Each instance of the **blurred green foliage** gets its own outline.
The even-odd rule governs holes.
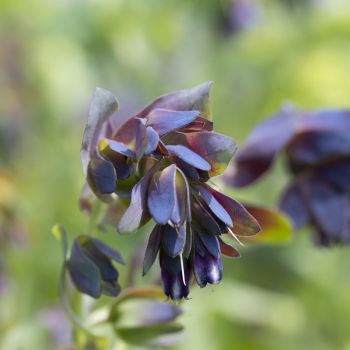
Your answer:
[[[65,317],[59,312],[56,288],[61,262],[61,252],[50,232],[50,227],[57,222],[64,223],[70,233],[84,233],[88,226],[88,219],[78,209],[78,199],[83,180],[79,150],[90,97],[96,86],[108,88],[118,96],[122,106],[121,114],[131,113],[162,93],[195,85],[210,79],[214,81],[212,101],[216,130],[231,135],[240,143],[254,124],[277,110],[281,104],[290,101],[304,108],[331,106],[349,106],[350,76],[350,4],[347,0],[327,1],[284,1],[272,0],[250,1],[258,10],[255,19],[239,30],[230,33],[223,31],[223,22],[228,20],[230,1],[120,0],[26,0],[1,0],[0,5],[0,308],[0,350],[67,349],[61,322],[47,322],[47,316],[51,311],[59,321]],[[350,349],[350,296],[349,249],[318,250],[312,244],[309,231],[297,233],[290,245],[276,246],[256,246],[243,249],[241,260],[225,260],[225,276],[222,285],[192,291],[192,300],[184,302],[185,315],[182,319],[188,334],[178,349],[303,349],[307,350]],[[274,204],[279,190],[287,180],[281,164],[277,164],[274,172],[261,182],[249,189],[237,191],[235,195],[252,203]],[[111,228],[103,238],[129,258],[136,240],[142,240],[142,234],[130,237],[119,237]],[[128,272],[122,268],[121,285]]]

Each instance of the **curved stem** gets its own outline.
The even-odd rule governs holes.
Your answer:
[[[91,331],[86,328],[83,322],[77,315],[73,309],[70,302],[69,298],[66,292],[66,263],[64,263],[61,271],[60,278],[58,286],[58,294],[62,302],[63,306],[74,326],[78,328],[88,335],[94,337],[96,336],[91,332]]]

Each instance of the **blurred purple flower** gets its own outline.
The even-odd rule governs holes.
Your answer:
[[[52,306],[41,311],[37,314],[38,319],[42,326],[48,330],[53,340],[55,347],[65,349],[71,344],[72,340],[72,327],[63,309],[62,309],[57,306]]]
[[[260,22],[263,16],[263,7],[259,1],[255,0],[230,0],[227,4],[223,10],[222,18],[221,23],[224,33],[228,35],[235,34],[243,30],[249,29],[255,25]]]
[[[234,257],[240,255],[234,248],[221,241],[220,235],[229,233],[234,236],[247,236],[256,234],[260,229],[259,224],[241,204],[208,186],[205,182],[212,177],[223,173],[236,150],[236,146],[233,138],[214,132],[211,120],[209,94],[211,81],[191,89],[174,92],[160,97],[134,116],[120,123],[113,117],[118,105],[114,96],[105,90],[99,89],[95,92],[90,111],[90,117],[84,136],[82,151],[83,163],[90,189],[103,201],[110,203],[110,208],[120,208],[120,201],[129,201],[129,206],[119,220],[120,210],[114,211],[118,231],[122,234],[133,232],[152,219],[157,223],[150,236],[144,262],[144,275],[148,271],[159,253],[162,281],[165,294],[175,300],[188,297],[190,280],[193,274],[199,286],[203,287],[208,283],[219,283],[222,277],[221,246],[226,254]],[[85,186],[85,194],[81,201],[82,208],[87,212],[91,211]],[[113,223],[110,210],[108,223]],[[114,118],[114,126],[110,121]]]
[[[319,244],[325,245],[350,243],[350,111],[343,109],[330,109],[307,112],[300,111],[293,108],[284,108],[275,116],[263,122],[254,129],[238,153],[233,167],[224,176],[227,183],[237,187],[246,186],[254,182],[268,171],[276,158],[284,151],[289,171],[292,176],[292,180],[282,197],[280,205],[282,210],[290,216],[296,230],[309,223],[315,230]]]

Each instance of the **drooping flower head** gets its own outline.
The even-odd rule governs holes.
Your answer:
[[[112,263],[114,261],[124,265],[124,262],[119,252],[111,248],[101,241],[86,235],[81,235],[76,238],[73,244],[67,264],[68,270],[72,280],[76,287],[82,292],[96,298],[100,297],[103,294],[111,296],[117,296],[120,291],[120,287],[118,283],[118,279],[119,273]]]
[[[188,297],[190,282],[193,275],[199,286],[203,287],[208,283],[216,284],[222,279],[222,268],[221,253],[234,257],[239,256],[237,250],[222,239],[224,235],[230,233],[233,237],[255,235],[260,229],[259,224],[240,203],[209,186],[207,182],[212,177],[223,173],[236,150],[235,142],[230,137],[214,132],[210,109],[209,92],[212,83],[208,82],[191,89],[178,91],[159,97],[140,112],[126,120],[119,121],[116,113],[118,104],[114,96],[106,90],[98,89],[95,94],[91,106],[89,121],[83,138],[82,158],[88,184],[91,190],[102,200],[110,203],[110,208],[119,208],[121,201],[126,201],[130,204],[117,223],[117,230],[122,234],[133,232],[153,218],[156,224],[149,238],[144,261],[144,274],[146,274],[158,255],[164,292],[172,299],[176,300]]]
[[[317,239],[320,244],[327,245],[338,243],[350,243],[350,111],[342,109],[330,109],[305,112],[289,107],[283,109],[275,116],[263,122],[254,129],[238,153],[233,168],[225,174],[226,182],[236,187],[247,186],[265,174],[279,155],[284,151],[289,172],[292,176],[292,180],[282,196],[280,206],[292,219],[296,230],[309,223],[317,233]]]

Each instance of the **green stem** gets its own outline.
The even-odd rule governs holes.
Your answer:
[[[64,307],[64,308],[73,324],[76,328],[78,328],[88,335],[88,336],[95,337],[95,335],[90,331],[86,328],[82,321],[77,315],[75,311],[74,311],[72,307],[68,296],[66,292],[66,264],[64,263],[62,268],[59,282],[58,287],[58,293]]]

